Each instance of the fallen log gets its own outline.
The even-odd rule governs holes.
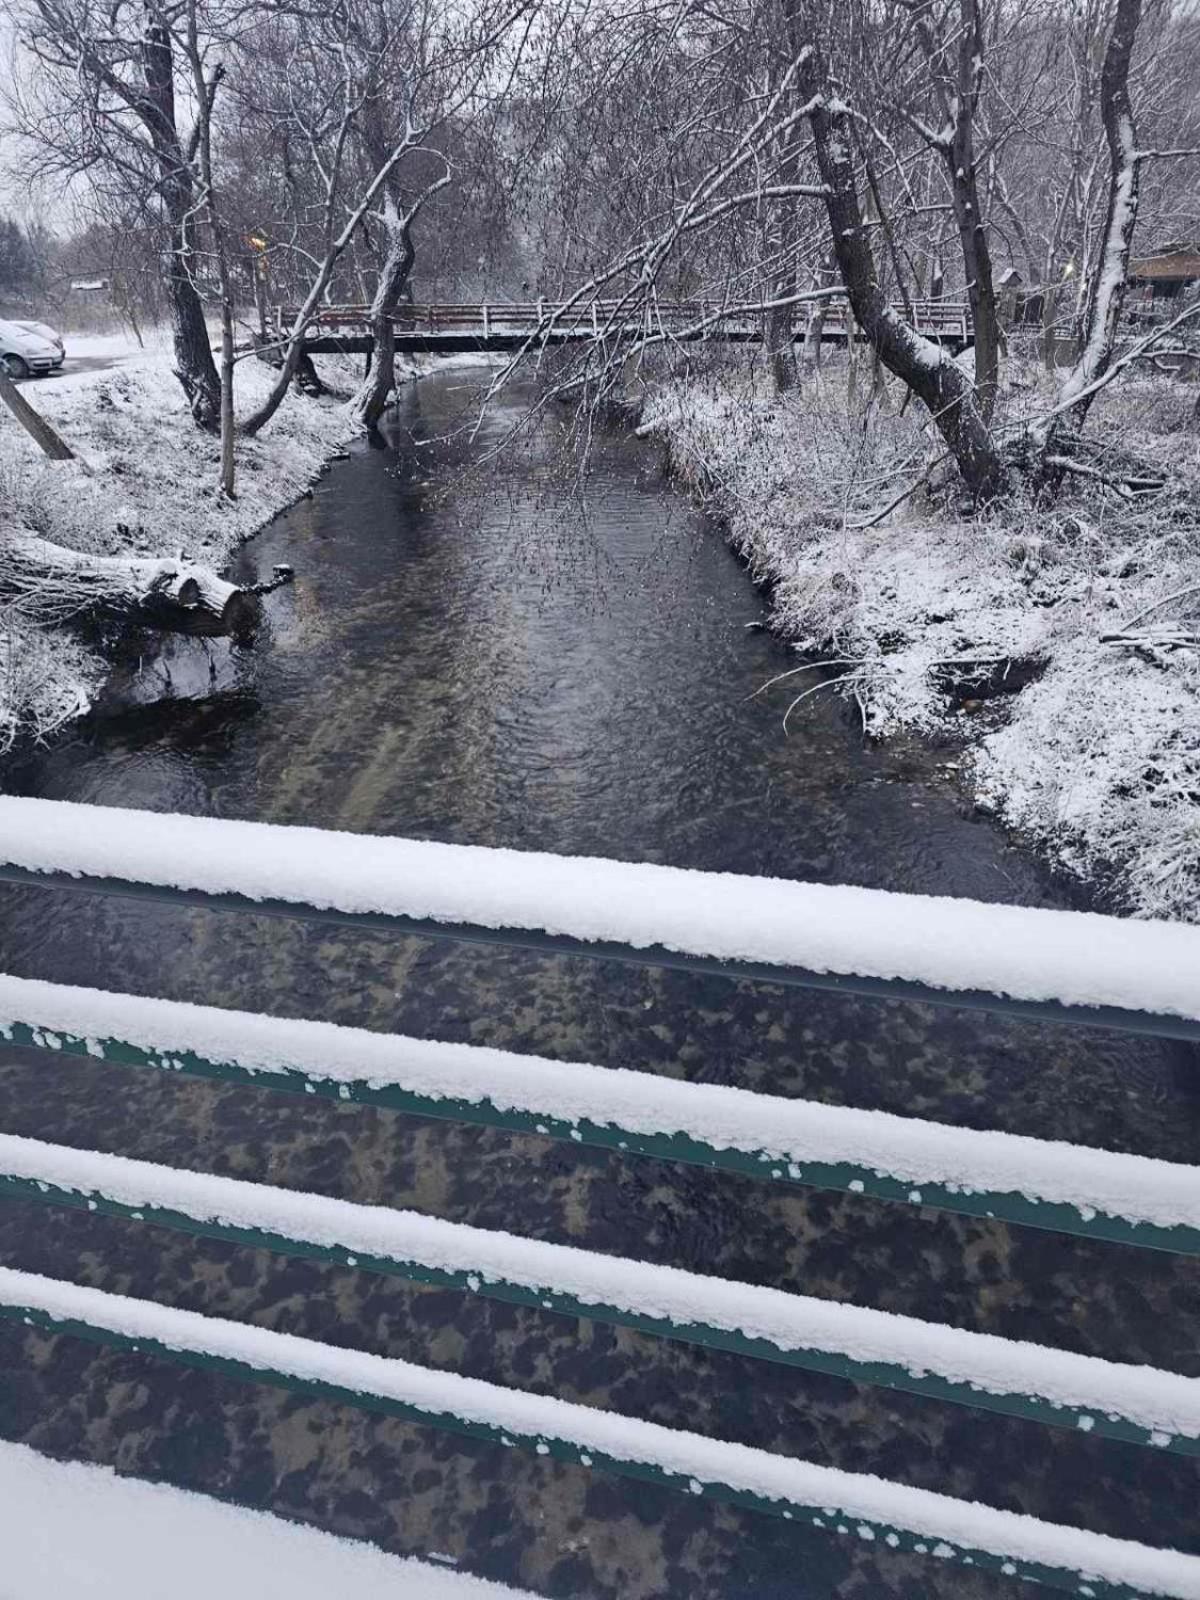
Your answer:
[[[254,632],[262,614],[258,594],[224,580],[209,568],[169,558],[110,556],[72,550],[26,530],[11,530],[0,536],[0,587],[16,600],[27,599],[42,611],[65,617],[93,609],[114,612],[166,630],[209,636],[244,637]]]

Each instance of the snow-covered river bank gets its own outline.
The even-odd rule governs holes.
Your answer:
[[[287,560],[298,580],[267,599],[267,628],[254,651],[174,638],[148,671],[119,670],[97,712],[9,770],[6,788],[60,798],[1050,905],[1069,898],[998,830],[969,811],[939,751],[905,738],[868,748],[833,695],[810,696],[781,731],[782,692],[754,693],[796,657],[763,628],[764,607],[715,527],[663,478],[660,448],[613,435],[601,441],[581,503],[563,486],[554,418],[482,479],[462,470],[512,423],[518,398],[500,403],[477,442],[445,437],[470,410],[471,378],[453,371],[404,390],[391,447],[361,445],[234,558],[234,575],[250,582]],[[1189,1160],[1200,1116],[1189,1047],[800,991],[31,889],[0,894],[0,971],[455,1040]],[[10,1132],[391,1206],[1194,1374],[1198,1264],[826,1193],[796,1191],[385,1111],[13,1054],[0,1061],[0,1125]],[[753,1600],[846,1594],[1000,1600],[1005,1582],[828,1540],[824,1534],[337,1407],[6,1327],[0,1337],[0,1431],[39,1447],[257,1505],[402,1552],[446,1552],[466,1567],[557,1600]],[[0,1215],[3,1263],[486,1378],[1134,1538],[1194,1546],[1194,1473],[1186,1461],[800,1372],[342,1269],[144,1230],[131,1222],[10,1205]]]
[[[754,571],[773,590],[772,623],[805,661],[831,661],[836,686],[874,736],[914,735],[950,741],[963,751],[963,779],[970,793],[1081,880],[1102,884],[1111,908],[1146,916],[1193,920],[1200,914],[1200,661],[1193,621],[1199,584],[1194,507],[1200,488],[1200,438],[1193,387],[1164,374],[1129,378],[1102,397],[1096,409],[1098,475],[1043,506],[1020,501],[989,517],[957,516],[948,466],[931,498],[921,476],[937,451],[922,413],[881,390],[864,412],[848,404],[846,362],[837,360],[794,393],[778,396],[755,366],[726,361],[705,375],[650,388],[641,427],[667,442],[681,478],[703,494]],[[1024,415],[1054,397],[1053,380],[1037,364],[1011,360],[999,413],[1014,438]],[[1160,497],[1136,503],[1102,484],[1103,468],[1128,458],[1165,469],[1169,487]],[[815,673],[794,662],[785,702],[818,690]]]
[[[67,336],[68,361],[61,372],[22,388],[75,452],[76,461],[48,461],[6,415],[0,434],[0,568],[6,531],[29,531],[53,543],[103,557],[163,558],[220,570],[241,543],[306,489],[350,431],[340,400],[292,395],[260,437],[238,443],[238,495],[233,503],[217,495],[219,442],[194,426],[173,371],[164,333],[154,331],[143,348],[121,336]],[[24,734],[46,734],[89,708],[108,677],[108,666],[99,651],[68,630],[37,626],[71,607],[47,592],[0,609],[0,751]],[[238,368],[238,404],[244,408],[266,393],[272,373],[257,361],[244,361]]]

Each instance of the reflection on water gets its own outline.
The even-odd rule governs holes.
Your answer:
[[[252,651],[177,639],[140,672],[120,673],[101,713],[7,776],[8,787],[45,796],[1050,904],[1062,894],[993,828],[975,821],[931,751],[864,748],[842,704],[814,694],[781,732],[782,698],[749,696],[793,659],[761,629],[761,603],[714,529],[663,482],[653,447],[603,440],[581,485],[559,470],[559,421],[551,417],[493,471],[463,476],[516,414],[500,406],[474,440],[446,437],[470,400],[460,372],[406,390],[391,448],[359,451],[240,556],[245,578],[290,561],[297,582],[268,599],[269,632]],[[58,893],[7,889],[0,898],[0,967],[23,974],[407,1031],[1193,1159],[1199,1117],[1190,1047],[696,977]],[[472,1221],[1195,1373],[1200,1272],[1187,1262],[819,1194],[778,1194],[753,1183],[395,1115],[70,1063],[0,1061],[0,1122],[6,1129]],[[781,1523],[330,1407],[60,1340],[0,1334],[0,1420],[7,1436],[266,1506],[404,1551],[449,1551],[474,1569],[558,1597],[993,1596],[1004,1582],[844,1548]],[[541,1314],[97,1219],[11,1206],[0,1212],[4,1261],[416,1360],[1120,1533],[1196,1547],[1194,1464]]]

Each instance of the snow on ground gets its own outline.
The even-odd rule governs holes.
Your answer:
[[[1200,557],[1194,507],[1200,488],[1200,429],[1193,414],[1196,389],[1161,375],[1125,377],[1096,402],[1088,431],[1101,450],[1100,466],[1134,460],[1167,469],[1173,482],[1153,506],[1132,506],[1093,481],[1073,478],[1052,507],[1016,503],[990,519],[958,519],[945,466],[933,469],[936,497],[922,488],[879,517],[941,449],[917,405],[901,414],[898,394],[880,393],[862,415],[870,375],[863,363],[850,399],[846,361],[827,358],[826,372],[781,398],[754,366],[726,357],[704,374],[662,382],[649,390],[640,431],[667,439],[677,469],[727,521],[732,541],[773,591],[773,623],[809,660],[830,659],[871,735],[952,733],[968,742],[977,799],[1040,842],[1062,866],[1103,879],[1119,905],[1140,915],[1200,919],[1200,652],[1194,643],[1200,599]],[[1013,360],[1000,421],[1012,425],[1052,393],[1052,379],[1032,363]],[[783,711],[826,676],[802,664],[772,691]],[[1103,639],[1135,620],[1140,636],[1133,646]]]
[[[233,504],[218,497],[218,440],[195,427],[171,367],[171,350],[160,334],[147,335],[145,349],[120,336],[67,336],[67,363],[62,375],[24,384],[21,391],[52,423],[81,458],[76,462],[50,462],[5,413],[0,414],[0,563],[5,528],[24,529],[78,550],[100,553],[175,557],[220,569],[236,546],[303,492],[351,430],[339,398],[289,395],[262,435],[237,442],[237,499]],[[87,708],[106,676],[101,657],[53,622],[50,601],[0,609],[0,751],[23,729],[44,733]],[[252,358],[237,367],[237,406],[244,415],[265,395],[274,374]],[[88,367],[71,371],[74,360]]]
[[[0,1600],[192,1600],[338,1600],[518,1600],[519,1591],[422,1562],[389,1555],[375,1547],[168,1486],[119,1476],[108,1468],[52,1460],[22,1445],[0,1442]]]

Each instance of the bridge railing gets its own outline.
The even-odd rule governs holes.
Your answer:
[[[730,305],[718,300],[666,301],[652,298],[634,307],[624,300],[603,299],[564,305],[548,301],[414,304],[398,308],[392,319],[397,332],[427,336],[472,335],[484,341],[502,334],[545,335],[559,337],[597,338],[606,334],[637,338],[694,331],[720,337],[722,330],[754,331],[762,325],[766,309]],[[966,341],[970,336],[970,313],[965,301],[921,300],[908,303],[894,302],[897,313],[907,318],[911,312],[918,330],[931,337]],[[359,338],[370,329],[370,307],[347,304],[321,308],[310,323],[309,338],[352,334]],[[841,333],[852,320],[846,299],[832,296],[823,300],[826,335]],[[276,335],[282,339],[298,314],[297,308],[276,308]],[[806,329],[815,313],[815,301],[797,305],[795,321],[798,336]]]
[[[1200,929],[601,861],[7,798],[0,798],[0,877],[21,883],[528,947],[803,986],[836,987],[1191,1038],[1200,1037]],[[751,1175],[764,1183],[812,1185],[1163,1250],[1200,1255],[1200,1172],[1172,1163],[596,1066],[7,977],[0,979],[0,1040],[36,1053],[50,1071],[64,1060],[193,1076],[461,1121]],[[39,1204],[77,1208],[625,1327],[1176,1454],[1200,1455],[1200,1381],[1182,1376],[449,1222],[13,1136],[0,1136],[0,1194]],[[352,1405],[803,1522],[826,1531],[1097,1596],[1200,1596],[1200,1558],[1074,1529],[580,1405],[6,1268],[0,1269],[0,1317]]]

